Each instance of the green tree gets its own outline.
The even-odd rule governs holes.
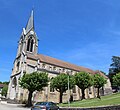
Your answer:
[[[118,56],[112,56],[112,65],[111,63],[110,67],[111,65],[110,72],[114,74],[115,73],[116,73],[120,72],[120,57]]]
[[[57,90],[60,94],[59,103],[62,103],[62,98],[63,94],[67,89],[68,91],[68,77],[69,79],[69,88],[72,89],[73,88],[75,83],[74,82],[73,76],[70,75],[69,77],[67,74],[61,73],[63,74],[61,74],[57,76],[52,79],[50,84],[52,88],[56,89],[56,92]]]
[[[82,99],[85,99],[85,89],[91,86],[92,86],[93,82],[92,84],[92,77],[88,74],[90,73],[82,72],[78,72],[80,73],[76,73],[74,77],[75,77],[75,84],[81,89],[82,93]]]
[[[120,72],[118,73],[117,74],[113,76],[113,86],[117,87],[116,88],[116,91],[118,91],[118,87],[120,86]]]
[[[109,73],[108,78],[109,76],[112,86],[113,87],[114,87],[113,82],[113,78],[112,77],[118,73],[119,71],[120,73],[120,57],[118,56],[112,56],[112,64],[110,64]]]
[[[1,95],[6,97],[7,96],[8,86],[9,85],[5,85],[2,90]]]
[[[7,81],[3,82],[3,84],[8,85],[9,83],[10,82]]]
[[[46,87],[48,84],[49,79],[48,78],[48,74],[46,73],[34,72],[30,74],[24,74],[22,78],[21,76],[19,83],[20,85],[23,89],[27,89],[29,92],[28,97],[27,106],[30,106],[28,107],[32,106],[32,100],[31,100],[33,92],[36,90],[39,91],[43,90],[43,87]]]
[[[99,74],[95,74],[93,77],[94,87],[97,88],[97,98],[100,98],[100,92],[99,92],[101,87],[103,87],[105,83],[106,85],[107,81],[104,77]]]
[[[105,75],[107,74],[103,71],[99,71],[102,73]]]

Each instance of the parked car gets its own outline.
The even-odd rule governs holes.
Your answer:
[[[33,110],[59,110],[59,108],[55,103],[51,102],[38,102],[30,109]]]

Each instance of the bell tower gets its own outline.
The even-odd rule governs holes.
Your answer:
[[[34,28],[34,16],[33,9],[27,23],[26,28],[23,28],[23,30],[21,34],[21,36],[19,42],[17,56],[19,56],[22,52],[25,53],[33,54],[37,54],[38,48],[38,41]]]
[[[26,73],[27,61],[28,54],[34,56],[36,56],[38,51],[38,41],[37,36],[34,29],[34,16],[33,10],[32,10],[31,14],[28,20],[27,24],[25,28],[24,27],[20,36],[20,39],[18,43],[18,48],[16,57],[14,61],[14,66],[12,70],[12,75],[11,73],[10,81],[8,89],[8,93],[7,97],[10,99],[15,100],[13,99],[18,99],[23,96],[22,95],[21,93],[22,89],[20,88],[19,87],[19,78],[23,76]]]

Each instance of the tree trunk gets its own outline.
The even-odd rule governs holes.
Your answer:
[[[84,94],[85,90],[86,89],[82,89],[82,99],[81,100],[85,99],[85,92]]]
[[[81,91],[79,87],[78,92],[80,101],[81,99],[80,93],[81,95],[80,91]]]
[[[71,94],[70,97],[69,101],[72,102],[73,100],[73,94]]]
[[[61,91],[60,94],[59,103],[62,103],[62,99],[63,93]]]
[[[97,98],[101,99],[100,96],[100,88],[97,88]]]
[[[29,92],[28,97],[27,106],[30,107],[32,106],[32,93],[34,92],[30,91]]]

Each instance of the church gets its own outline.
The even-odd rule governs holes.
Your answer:
[[[61,73],[70,74],[72,75],[78,72],[83,71],[87,72],[91,74],[95,74],[96,72],[96,71],[90,69],[85,67],[75,65],[52,57],[41,54],[38,54],[38,38],[35,32],[34,27],[34,15],[33,11],[32,11],[25,28],[24,27],[20,36],[20,39],[18,43],[18,48],[16,57],[14,61],[14,66],[12,70],[12,73],[10,77],[10,82],[9,84],[7,98],[11,100],[14,100],[18,102],[21,102],[26,100],[28,95],[28,91],[23,89],[19,86],[19,79],[26,73],[30,74],[31,73],[35,71],[46,72],[47,72],[49,77],[51,78],[56,76]],[[49,87],[45,87],[43,91],[36,91],[33,93],[33,97],[32,100],[35,101],[48,101],[59,102],[59,93],[50,87],[50,85],[47,86]],[[104,91],[104,94],[109,94],[112,92],[111,89],[111,85],[109,79],[104,74],[99,71],[97,71],[97,73],[98,73],[104,76],[107,80],[107,85],[106,83],[103,89]],[[96,89],[93,87],[89,87],[91,88],[86,89],[85,93],[85,97],[88,98],[94,98],[96,95]],[[71,91],[73,95],[73,100],[79,100],[81,96],[81,91],[76,85]],[[63,95],[63,102],[67,102],[68,101],[69,93],[67,90]]]

